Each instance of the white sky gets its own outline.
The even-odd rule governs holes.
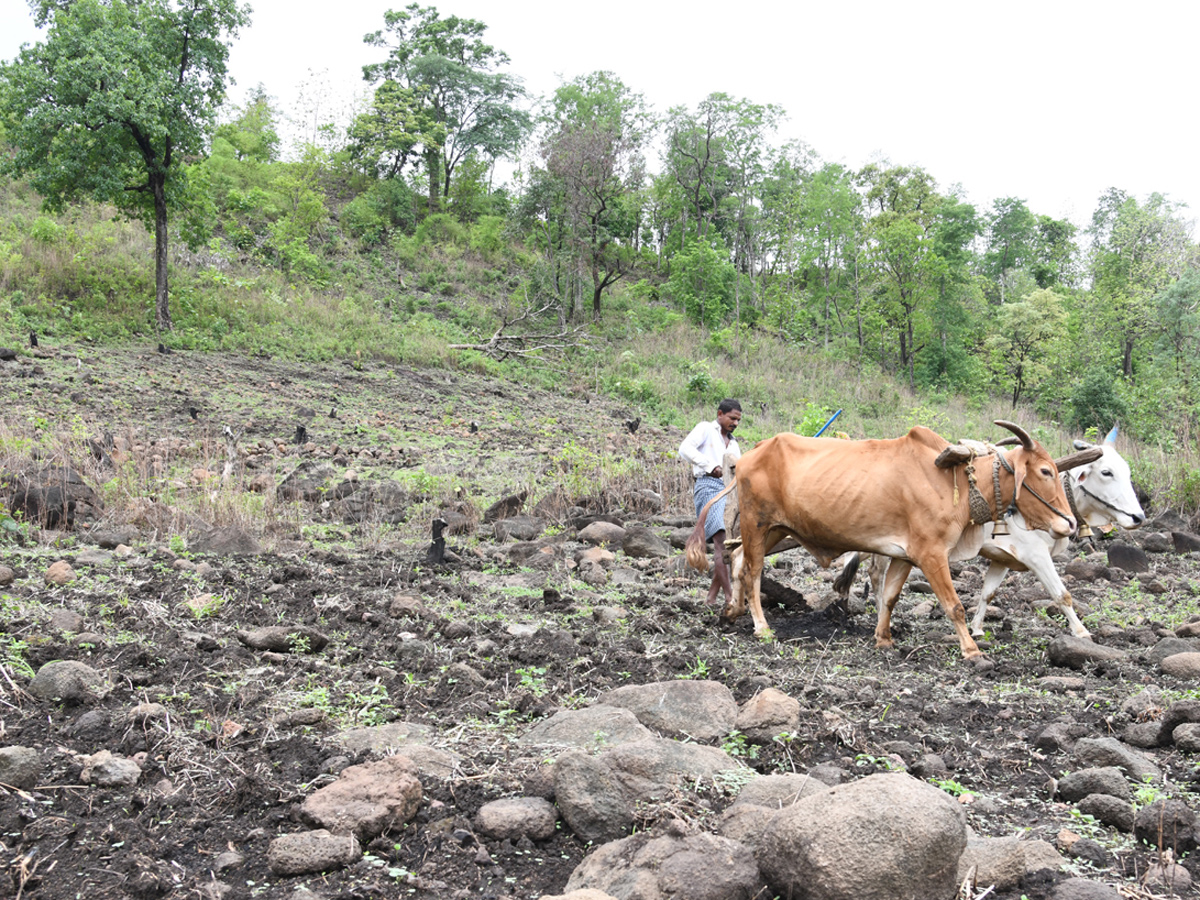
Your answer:
[[[1140,198],[1155,190],[1189,206],[1189,220],[1200,214],[1200,155],[1196,151],[1196,43],[1200,30],[1200,4],[1177,0],[1117,4],[1114,0],[992,0],[847,0],[813,3],[611,0],[571,3],[560,0],[425,0],[444,14],[480,19],[489,26],[485,39],[511,56],[510,70],[535,94],[549,93],[564,79],[608,68],[661,112],[679,103],[691,106],[713,91],[782,106],[789,114],[777,138],[804,140],[826,160],[857,167],[876,158],[922,166],[946,189],[958,183],[981,212],[997,197],[1017,196],[1034,211],[1086,225],[1101,193],[1116,186]],[[382,28],[384,10],[404,8],[407,0],[343,0],[339,3],[253,0],[252,24],[234,46],[231,58],[237,100],[260,81],[285,111],[297,111],[301,83],[322,83],[344,102],[365,89],[360,68],[384,52],[362,43],[363,34]],[[12,59],[22,42],[39,39],[23,2],[0,2],[0,58]]]

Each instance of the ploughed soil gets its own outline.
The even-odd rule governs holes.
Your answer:
[[[588,850],[563,823],[550,841],[491,842],[471,825],[480,805],[505,796],[552,795],[548,757],[517,742],[530,723],[623,685],[679,678],[720,680],[742,703],[767,686],[778,688],[802,703],[800,728],[759,745],[732,734],[724,747],[758,773],[799,772],[830,761],[852,778],[911,764],[910,748],[940,756],[948,768],[934,782],[961,798],[977,834],[1058,840],[1065,829],[1104,847],[1101,863],[1067,857],[1065,870],[992,898],[1046,897],[1056,879],[1081,875],[1131,890],[1157,853],[1055,798],[1053,783],[1072,767],[1070,752],[1035,743],[1047,725],[1065,722],[1076,736],[1119,736],[1129,719],[1121,704],[1150,687],[1162,689],[1163,704],[1194,697],[1195,686],[1164,675],[1146,651],[1199,611],[1200,559],[1174,553],[1150,554],[1152,572],[1070,583],[1096,641],[1128,651],[1125,660],[1068,671],[1048,662],[1047,646],[1066,626],[1044,610],[1045,592],[1029,575],[1010,574],[984,643],[991,667],[965,664],[943,616],[912,581],[894,616],[895,652],[873,649],[873,604],[854,616],[828,603],[830,578],[799,551],[780,557],[771,574],[773,643],[754,640],[748,618],[724,627],[703,603],[708,578],[683,568],[678,549],[668,559],[631,559],[617,551],[603,584],[572,569],[581,512],[610,514],[670,538],[693,520],[688,479],[674,453],[683,431],[634,422],[639,411],[579,389],[550,394],[476,375],[368,364],[309,364],[205,354],[47,346],[0,364],[0,439],[9,476],[34,459],[69,459],[105,504],[96,518],[68,530],[17,529],[0,533],[0,560],[15,576],[0,592],[0,745],[36,748],[44,767],[31,788],[0,787],[0,895],[28,898],[286,898],[303,885],[321,898],[532,898],[560,892]],[[266,850],[273,837],[302,828],[295,807],[347,764],[370,759],[333,741],[345,729],[390,722],[426,725],[461,762],[449,778],[423,778],[424,802],[413,822],[372,842],[362,862],[327,874],[280,878],[269,872]],[[547,566],[499,541],[483,514],[496,500],[525,493],[523,511],[543,513]],[[67,703],[36,700],[26,691],[32,673],[51,660],[77,660],[101,673],[105,690]],[[1149,751],[1165,778],[1141,788],[1139,802],[1170,796],[1197,806],[1195,759],[1168,746]],[[330,638],[327,646],[274,653],[249,648],[238,633],[278,624],[307,626]],[[645,829],[674,818],[709,828],[732,797],[710,790],[646,812]],[[102,750],[137,759],[144,771],[135,786],[108,788],[82,783],[83,757]],[[404,501],[360,515],[347,511],[337,486],[357,480],[400,484]],[[310,499],[282,500],[273,487],[304,463],[330,466],[326,484]],[[447,562],[429,563],[430,521],[454,513]],[[976,561],[954,567],[964,601],[979,589],[985,567]],[[96,564],[76,561],[107,533],[126,546]],[[45,572],[58,559],[73,563],[76,577],[62,585],[46,584]],[[231,553],[203,549],[212,528],[234,539]],[[167,715],[141,720],[128,714],[142,703],[161,703]],[[664,497],[661,511],[629,498],[647,488]],[[235,434],[237,453],[226,478],[225,425]],[[413,616],[393,603],[399,594],[421,601]],[[1072,547],[1103,563],[1107,536],[1095,548]]]

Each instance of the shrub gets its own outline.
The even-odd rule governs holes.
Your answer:
[[[418,244],[432,244],[463,245],[466,240],[466,229],[451,215],[444,213],[436,213],[426,217],[424,221],[417,227],[416,236]]]
[[[1100,368],[1093,368],[1073,392],[1070,399],[1072,423],[1078,431],[1085,433],[1090,429],[1103,434],[1115,424],[1128,419],[1129,411],[1124,401],[1118,394],[1115,378]]]

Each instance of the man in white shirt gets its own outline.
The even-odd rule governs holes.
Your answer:
[[[715,421],[699,423],[686,437],[679,448],[679,456],[691,464],[695,481],[693,493],[698,517],[705,504],[724,488],[722,464],[725,454],[731,450],[740,455],[740,449],[732,434],[742,419],[740,403],[733,399],[725,399],[719,404]],[[724,553],[725,527],[725,497],[710,508],[705,521],[705,537],[712,540],[714,551],[714,573],[707,600],[709,606],[716,606],[718,590],[723,591],[727,602],[732,599],[731,581]]]

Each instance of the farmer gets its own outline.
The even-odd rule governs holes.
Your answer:
[[[686,437],[679,448],[679,456],[690,464],[695,480],[693,492],[697,517],[707,502],[724,488],[722,464],[725,454],[731,450],[739,456],[741,450],[732,435],[742,419],[741,405],[737,400],[726,398],[718,404],[716,420],[699,423]],[[712,541],[714,552],[714,572],[706,603],[711,607],[718,605],[718,590],[724,591],[726,603],[732,599],[730,576],[724,555],[725,529],[725,498],[710,507],[705,524],[705,538]]]

